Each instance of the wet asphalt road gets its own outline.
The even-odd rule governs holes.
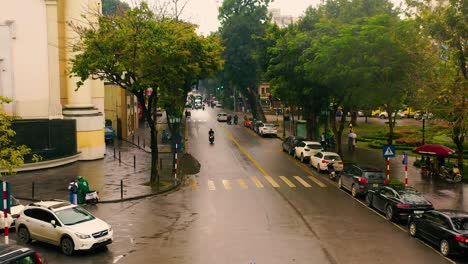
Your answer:
[[[199,174],[190,178],[181,190],[163,196],[115,204],[101,204],[87,209],[112,225],[114,229],[114,242],[108,249],[79,253],[72,257],[65,257],[54,247],[36,243],[31,245],[52,263],[165,263],[169,264],[200,263],[246,264],[320,263],[451,263],[431,248],[412,238],[405,232],[359,202],[327,180],[323,175],[319,175],[281,151],[280,140],[273,138],[261,138],[242,126],[231,126],[216,121],[216,114],[220,109],[209,109],[205,111],[192,111],[192,119],[188,127],[189,141],[188,151],[199,160],[202,166]],[[215,144],[208,145],[208,131],[211,126],[216,132]]]

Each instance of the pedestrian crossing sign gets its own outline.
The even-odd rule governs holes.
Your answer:
[[[383,157],[386,158],[395,157],[396,155],[395,146],[391,145],[387,145],[383,146]]]

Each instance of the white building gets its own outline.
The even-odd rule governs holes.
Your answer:
[[[281,13],[280,9],[274,8],[268,10],[271,17],[273,23],[274,23],[280,27],[280,28],[284,28],[291,24],[295,23],[298,19],[297,17],[294,17],[290,15],[281,15]]]

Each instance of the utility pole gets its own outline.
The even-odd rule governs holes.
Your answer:
[[[234,108],[233,107],[235,113],[236,111],[237,113],[236,109],[236,89],[234,85],[234,92],[233,96]]]

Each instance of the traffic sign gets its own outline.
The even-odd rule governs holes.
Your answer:
[[[387,145],[383,146],[383,157],[386,158],[395,157],[396,155],[395,146],[391,145]]]

